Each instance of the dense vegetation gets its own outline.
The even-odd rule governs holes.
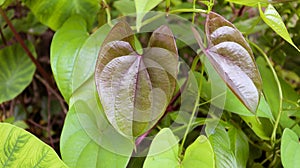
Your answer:
[[[72,1],[52,0],[0,0],[0,166],[5,167],[183,167],[277,167],[296,168],[300,163],[300,105],[300,30],[300,4],[298,0],[136,0],[76,0]]]

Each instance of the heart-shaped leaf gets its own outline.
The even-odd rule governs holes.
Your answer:
[[[152,142],[146,159],[144,163],[143,168],[147,168],[166,167],[175,167],[173,168],[179,167],[180,163],[178,161],[178,149],[179,149],[178,145],[178,141],[171,130],[169,128],[165,128],[161,130],[160,130],[158,134],[155,137]]]
[[[175,84],[175,79],[177,75],[178,56],[174,38],[170,29],[164,25],[154,31],[149,43],[149,47],[144,49],[141,56],[134,49],[134,37],[133,32],[128,24],[123,21],[115,25],[103,43],[100,51],[96,67],[95,77],[98,93],[105,112],[108,119],[113,126],[125,136],[134,137],[142,134],[153,126],[163,114],[170,100],[174,90]]]
[[[0,93],[1,91],[0,98],[0,104],[5,101],[12,99],[22,92],[29,84],[32,80],[35,70],[35,66],[27,56],[20,44],[15,44],[13,45],[0,50]],[[27,46],[29,46],[31,52],[35,54],[36,56],[33,45],[27,42]]]
[[[215,155],[212,147],[209,141],[206,136],[202,135],[200,135],[186,150],[184,157],[182,161],[182,167],[187,168],[193,167],[210,168],[214,168],[215,166]]]
[[[256,65],[252,51],[248,44],[240,32],[236,28],[234,25],[221,16],[213,12],[210,12],[207,17],[206,24],[206,33],[208,41],[208,48],[203,50],[205,54],[213,66],[221,77],[226,83],[233,92],[241,101],[251,112],[255,113],[258,106],[262,84],[260,75]],[[195,29],[193,29],[195,35],[200,46],[203,46],[199,34],[196,33]]]

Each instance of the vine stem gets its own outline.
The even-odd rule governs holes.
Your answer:
[[[202,85],[202,78],[200,78],[200,80],[198,84],[198,94],[193,110],[186,130],[181,143],[179,149],[179,158],[182,154],[183,148],[185,142],[190,129],[192,124],[193,118],[194,117],[199,106],[200,97]],[[201,75],[203,76],[204,72],[204,65],[202,65]]]
[[[273,149],[276,143],[276,134],[277,128],[278,128],[282,113],[282,109],[283,95],[281,85],[278,77],[275,70],[274,69],[268,57],[261,48],[254,43],[250,41],[249,41],[251,45],[253,45],[263,56],[271,70],[276,82],[278,88],[279,94],[279,109],[278,113],[273,130],[271,137],[271,142]]]
[[[37,69],[41,74],[48,82],[51,86],[52,82],[52,81],[50,77],[46,71],[44,70],[37,60],[36,60],[31,52],[26,45],[23,40],[14,27],[9,19],[6,14],[0,6],[0,12],[1,16],[2,16],[13,33],[16,39],[20,44],[26,53],[27,55],[30,59],[35,65]]]
[[[192,22],[194,25],[196,13],[194,12],[193,11]],[[196,0],[193,0],[193,10],[197,9],[196,8]]]
[[[101,2],[102,7],[105,9],[107,16],[107,21],[108,25],[112,27],[113,25],[111,22],[111,16],[109,8],[109,6],[106,1],[107,0],[102,0],[102,4]]]

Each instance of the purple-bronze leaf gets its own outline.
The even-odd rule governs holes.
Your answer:
[[[134,41],[127,40],[131,38],[115,35],[110,33],[120,32],[122,28],[126,27],[127,23],[121,23],[115,25],[105,40],[105,42],[101,47],[96,66],[95,78],[98,94],[107,118],[113,127],[125,136],[133,140],[138,136],[144,133],[154,126],[164,113],[173,94],[175,86],[175,79],[177,75],[178,60],[178,56],[174,38],[170,29],[165,26],[158,28],[153,34],[149,43],[149,47],[144,50],[142,56],[135,52],[132,46]],[[132,31],[128,25],[125,32],[133,37]]]
[[[215,69],[228,86],[236,95],[241,101],[251,112],[255,113],[258,106],[262,84],[261,78],[255,62],[254,56],[250,47],[242,35],[237,28],[223,17],[213,12],[210,12],[207,17],[206,24],[206,34],[208,41],[208,48],[204,52]]]

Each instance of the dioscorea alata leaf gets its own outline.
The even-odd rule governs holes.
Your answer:
[[[295,132],[288,128],[286,128],[283,133],[281,144],[281,157],[282,163],[285,168],[295,168],[299,166],[300,162],[300,160],[298,159],[300,156],[300,147],[299,138]]]
[[[174,90],[175,84],[175,79],[177,75],[178,56],[174,38],[170,29],[166,26],[162,26],[154,31],[149,43],[149,47],[144,49],[142,55],[138,54],[134,48],[134,37],[133,32],[128,24],[124,22],[120,22],[114,26],[102,44],[97,61],[95,75],[95,80],[99,96],[105,112],[108,119],[115,129],[116,129],[124,135],[131,138],[142,134],[153,126],[163,114],[170,100]]]
[[[252,51],[248,44],[240,32],[236,28],[234,25],[221,16],[213,12],[210,12],[207,17],[206,24],[206,33],[208,41],[208,48],[203,50],[208,59],[221,77],[226,83],[233,92],[241,101],[251,112],[255,113],[258,106],[262,84],[260,75],[256,65]],[[200,46],[204,46],[202,45],[200,36],[197,33],[195,29],[193,29],[195,35]]]

